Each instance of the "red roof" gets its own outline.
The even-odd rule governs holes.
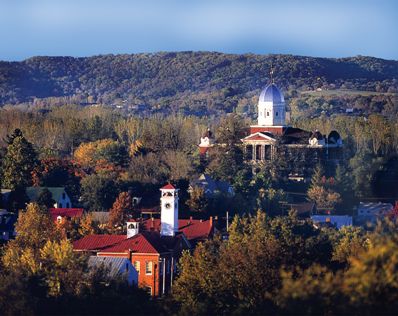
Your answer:
[[[196,240],[201,240],[209,238],[213,232],[213,223],[211,219],[207,220],[187,219],[179,219],[178,223],[179,225],[179,231],[183,233],[189,241]],[[148,231],[155,231],[159,232],[160,230],[161,223],[160,219],[148,219],[143,222],[143,229],[146,229]]]
[[[126,235],[89,235],[72,243],[75,250],[88,251],[96,251],[101,250],[119,243],[127,238]]]
[[[56,221],[58,216],[71,218],[76,217],[81,218],[84,210],[81,208],[50,208],[49,211],[51,216],[54,221]]]
[[[163,189],[168,190],[173,190],[176,188],[171,184],[170,183],[166,185],[159,190],[165,190]]]
[[[95,251],[103,253],[124,253],[130,251],[134,253],[145,253],[154,254],[166,252],[174,248],[178,240],[180,240],[182,236],[181,234],[174,237],[161,237],[158,232],[143,232],[129,238],[125,235],[92,235],[86,236],[81,239],[74,242],[73,246],[75,250],[86,251]]]

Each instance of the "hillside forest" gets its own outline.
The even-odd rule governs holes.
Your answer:
[[[288,207],[292,203],[309,201],[336,214],[355,215],[355,208],[360,201],[380,201],[394,203],[398,196],[397,80],[398,62],[366,57],[331,59],[276,55],[228,55],[216,53],[185,52],[91,57],[87,58],[53,57],[36,57],[23,62],[0,62],[0,187],[11,191],[7,201],[0,200],[0,207],[19,215],[15,227],[17,234],[14,240],[0,245],[0,315],[84,314],[245,315],[252,314],[363,315],[396,314],[398,309],[397,213],[393,213],[373,227],[346,227],[340,230],[314,226],[310,219],[302,219]],[[228,238],[219,234],[182,255],[171,295],[153,301],[141,288],[130,289],[119,279],[103,279],[104,270],[89,271],[86,257],[73,252],[72,242],[89,234],[125,234],[125,223],[127,216],[136,216],[131,197],[142,197],[141,207],[148,208],[159,205],[159,188],[169,181],[180,189],[179,217],[205,219],[211,216],[219,223],[226,222],[226,211],[230,217]],[[241,141],[255,121],[258,93],[266,83],[271,63],[275,70],[275,80],[284,93],[291,112],[290,124],[311,131],[319,130],[324,136],[336,129],[344,140],[343,155],[339,162],[327,160],[309,166],[301,156],[282,157],[259,164],[255,170],[245,159]],[[75,206],[85,208],[84,218],[64,224],[53,224],[48,209],[54,202],[45,190],[35,203],[28,203],[26,188],[30,186],[65,187]],[[232,185],[235,194],[231,196],[220,193],[209,197],[200,189],[189,190],[189,184],[203,173]],[[216,144],[206,159],[200,157],[198,149],[200,138],[209,128],[214,134]],[[289,180],[289,171],[293,165],[303,168],[309,176],[299,183]],[[109,223],[101,224],[92,218],[95,211],[109,212]]]

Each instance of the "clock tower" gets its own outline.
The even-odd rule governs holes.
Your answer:
[[[161,230],[160,232],[161,236],[174,236],[177,231],[178,233],[178,199],[179,201],[178,192],[179,190],[172,185],[168,184],[160,189],[161,193]]]

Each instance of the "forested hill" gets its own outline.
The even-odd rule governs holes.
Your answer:
[[[229,112],[256,96],[262,87],[267,83],[270,64],[274,65],[275,81],[289,97],[289,91],[299,90],[304,91],[320,88],[327,90],[340,88],[383,92],[395,92],[398,88],[398,61],[385,60],[369,57],[356,57],[337,59],[305,57],[288,55],[256,55],[252,54],[238,55],[207,52],[180,52],[178,53],[165,53],[122,55],[106,55],[83,58],[61,57],[35,57],[19,62],[0,62],[0,105],[32,102],[39,104],[62,100],[70,102],[87,103],[100,103],[133,109],[140,108],[144,111],[178,111],[191,114],[208,114],[219,111]]]

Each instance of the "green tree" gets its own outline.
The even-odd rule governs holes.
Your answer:
[[[25,187],[30,185],[32,180],[31,174],[37,163],[37,156],[33,148],[32,144],[28,142],[19,129],[16,129],[12,135],[7,138],[7,150],[2,162],[2,169],[3,181],[2,185],[6,188],[13,190],[19,187]]]
[[[40,193],[37,199],[37,203],[41,206],[43,207],[50,208],[54,206],[55,202],[55,201],[52,197],[52,193],[46,188],[44,188]]]
[[[105,211],[109,210],[117,195],[117,188],[116,184],[112,179],[107,177],[103,175],[92,174],[83,178],[81,182],[82,190],[81,200],[85,207],[92,211]]]

